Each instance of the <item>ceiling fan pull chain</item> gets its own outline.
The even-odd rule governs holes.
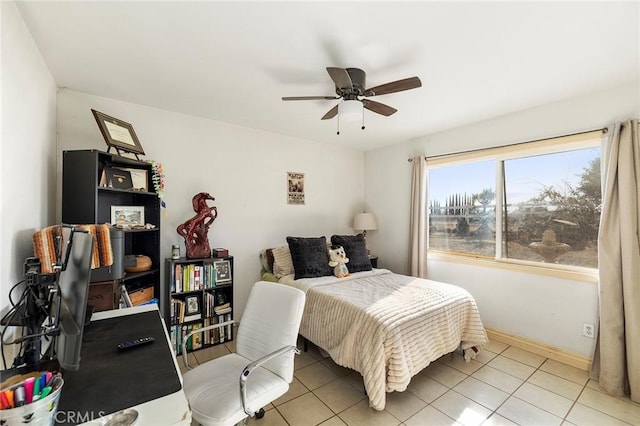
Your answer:
[[[338,113],[337,120],[337,135],[341,134],[340,133],[340,117]]]
[[[361,129],[364,130],[365,130],[364,119],[364,110],[363,108],[362,115],[362,125]]]

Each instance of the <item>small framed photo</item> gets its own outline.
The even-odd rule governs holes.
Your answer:
[[[144,226],[145,225],[144,206],[111,206],[111,224],[120,228],[128,228]]]
[[[186,315],[189,315],[198,314],[201,312],[200,307],[199,297],[197,296],[189,296],[185,298],[185,307]]]
[[[98,111],[91,109],[101,132],[109,149],[113,147],[118,152],[121,150],[127,152],[144,155],[144,151],[131,124],[110,116]]]
[[[103,168],[103,177],[100,182],[101,186],[112,188],[130,190],[133,188],[132,177],[131,173],[127,170],[123,169],[108,167]]]
[[[141,191],[148,192],[148,172],[146,169],[124,168],[120,169],[129,172],[131,177],[132,189],[135,191]]]
[[[215,283],[220,284],[227,283],[232,281],[231,269],[230,260],[222,260],[220,261],[215,261],[213,264],[215,272]]]

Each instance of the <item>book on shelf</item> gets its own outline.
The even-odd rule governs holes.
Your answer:
[[[176,293],[185,292],[196,291],[215,287],[213,264],[206,263],[202,265],[192,264],[176,264],[174,267],[174,279],[171,285],[171,291]]]
[[[225,341],[225,327],[219,327],[219,343],[224,343]],[[225,319],[224,315],[219,315],[218,318],[218,323],[222,323],[226,320]]]
[[[180,264],[176,264],[175,267],[174,280],[171,284],[171,291],[174,292],[181,292],[182,290],[182,265]]]
[[[194,312],[190,314],[187,313],[187,307],[185,301],[179,299],[171,298],[171,322],[174,324],[179,324],[185,322],[189,322],[198,320],[202,319],[202,312]]]
[[[197,313],[197,314],[186,315],[185,314],[183,320],[180,322],[189,322],[198,320],[202,319],[202,315],[201,313]]]
[[[198,349],[202,348],[202,332],[194,334],[191,338],[192,340],[192,349]],[[195,331],[203,327],[201,324],[194,324],[191,331]]]
[[[174,349],[179,356],[182,352],[182,344],[188,334],[203,327],[203,323],[195,323],[197,324],[181,325],[172,327],[171,331],[172,335],[172,345],[175,339]],[[193,350],[203,348],[203,332],[199,332],[191,336],[187,342],[186,347],[188,352]]]
[[[194,265],[193,272],[193,289],[196,290],[200,290],[201,288],[201,283],[200,270],[201,266]]]
[[[204,337],[205,341],[205,344],[209,345],[219,343],[219,333],[217,328],[212,328],[214,329],[207,330]],[[205,318],[204,323],[205,327],[211,325],[217,324],[217,321],[215,317]]]
[[[232,340],[233,337],[232,332],[232,324],[229,324],[225,327],[227,327],[227,334],[226,332],[227,338],[228,340]],[[232,320],[231,315],[231,313],[227,313],[229,314],[226,314],[226,321],[230,321]]]
[[[171,327],[171,342],[174,352],[177,356],[178,352],[178,345],[177,332],[177,327]]]
[[[183,325],[181,326],[182,332],[180,342],[180,349],[182,346],[182,344],[185,340],[188,333],[189,328],[187,325]],[[187,351],[191,350],[191,340],[188,340],[186,344],[186,349]]]
[[[183,301],[179,299],[171,298],[171,320],[172,324],[178,324],[181,322],[183,322],[185,306]]]
[[[215,305],[213,309],[215,314],[217,315],[229,313],[231,312],[231,308],[230,303],[224,303],[226,304],[216,306]]]

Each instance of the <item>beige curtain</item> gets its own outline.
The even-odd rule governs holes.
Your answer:
[[[427,218],[426,214],[427,200],[427,178],[426,163],[424,157],[417,156],[412,159],[413,169],[411,207],[410,216],[410,239],[411,243],[410,252],[410,272],[412,276],[426,278],[426,236]]]
[[[629,394],[633,401],[640,402],[640,198],[640,145],[638,137],[638,120],[630,120],[623,123],[617,123],[609,129],[608,138],[602,152],[603,202],[598,239],[599,291],[600,319],[598,341],[592,369],[592,377],[599,381],[600,386],[610,394],[618,396]]]

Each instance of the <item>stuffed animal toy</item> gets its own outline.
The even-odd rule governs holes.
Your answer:
[[[334,268],[334,275],[339,278],[342,278],[350,275],[350,274],[346,265],[349,261],[344,250],[343,246],[332,246],[329,250],[329,266]]]

